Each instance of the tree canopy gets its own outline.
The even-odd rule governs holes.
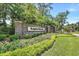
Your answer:
[[[52,6],[54,4],[48,3],[33,3],[35,4],[31,3],[26,3],[28,4],[24,3],[25,4],[21,3],[7,3],[9,4],[5,3],[1,3],[0,6],[0,31],[2,32],[14,34],[14,32],[15,24],[14,26],[15,21],[21,21],[28,24],[34,24],[44,26],[55,26],[55,27],[57,31],[61,31],[62,29],[66,29],[64,27],[67,22],[66,20],[69,13],[69,11],[68,10],[63,12],[58,13],[55,18],[50,12],[50,11],[54,9]],[[79,23],[76,24],[76,28],[79,32]],[[7,20],[10,21],[10,24],[7,24]],[[68,26],[69,25],[65,26],[68,27]]]

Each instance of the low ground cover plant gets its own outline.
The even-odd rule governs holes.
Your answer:
[[[22,48],[26,46],[32,45],[36,43],[40,42],[47,39],[51,39],[50,38],[52,34],[50,33],[42,35],[40,35],[40,36],[29,39],[24,39],[12,41],[13,42],[7,43],[5,42],[4,44],[0,42],[0,53],[3,53],[8,51],[12,51],[18,48]]]
[[[20,36],[16,34],[14,35],[4,34],[0,34],[0,41],[7,41],[9,39],[10,41],[14,41],[20,39]],[[35,37],[46,33],[37,33],[35,34],[26,34],[24,35],[24,39],[27,39]],[[6,39],[7,37],[8,39]]]
[[[56,37],[54,37],[56,36],[52,37],[52,39],[46,40],[43,41],[33,45],[26,47],[25,47],[21,49],[16,49],[15,51],[11,51],[1,54],[0,55],[6,56],[4,55],[9,56],[31,56],[40,55],[40,54],[51,46]]]
[[[26,39],[32,38],[43,34],[47,34],[45,33],[36,33],[32,34],[25,34],[24,37]]]
[[[0,34],[0,41],[12,41],[19,40],[20,39],[20,35],[16,34],[14,35],[4,34]],[[23,35],[24,39],[27,39],[35,37],[46,33],[37,33],[35,34],[27,34]],[[6,38],[7,38],[7,39],[6,40]]]

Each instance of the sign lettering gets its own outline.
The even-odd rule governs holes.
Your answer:
[[[28,31],[45,31],[45,28],[41,27],[28,27]]]

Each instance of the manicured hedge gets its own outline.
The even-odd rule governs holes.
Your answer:
[[[46,33],[36,33],[32,34],[26,34],[25,33],[24,38],[27,39],[31,38],[41,35]]]
[[[12,35],[9,37],[11,41],[14,41],[19,39],[19,35]]]
[[[16,51],[11,51],[1,54],[0,55],[3,56],[34,56],[39,55],[46,50],[52,45],[54,40],[55,40],[56,36],[52,37],[51,39],[47,40],[45,40],[36,44],[30,46],[20,49],[14,50]]]
[[[24,37],[26,39],[32,38],[32,35],[30,34],[25,34]]]

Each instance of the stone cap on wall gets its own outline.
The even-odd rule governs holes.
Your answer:
[[[22,23],[22,21],[15,21],[15,23]]]

